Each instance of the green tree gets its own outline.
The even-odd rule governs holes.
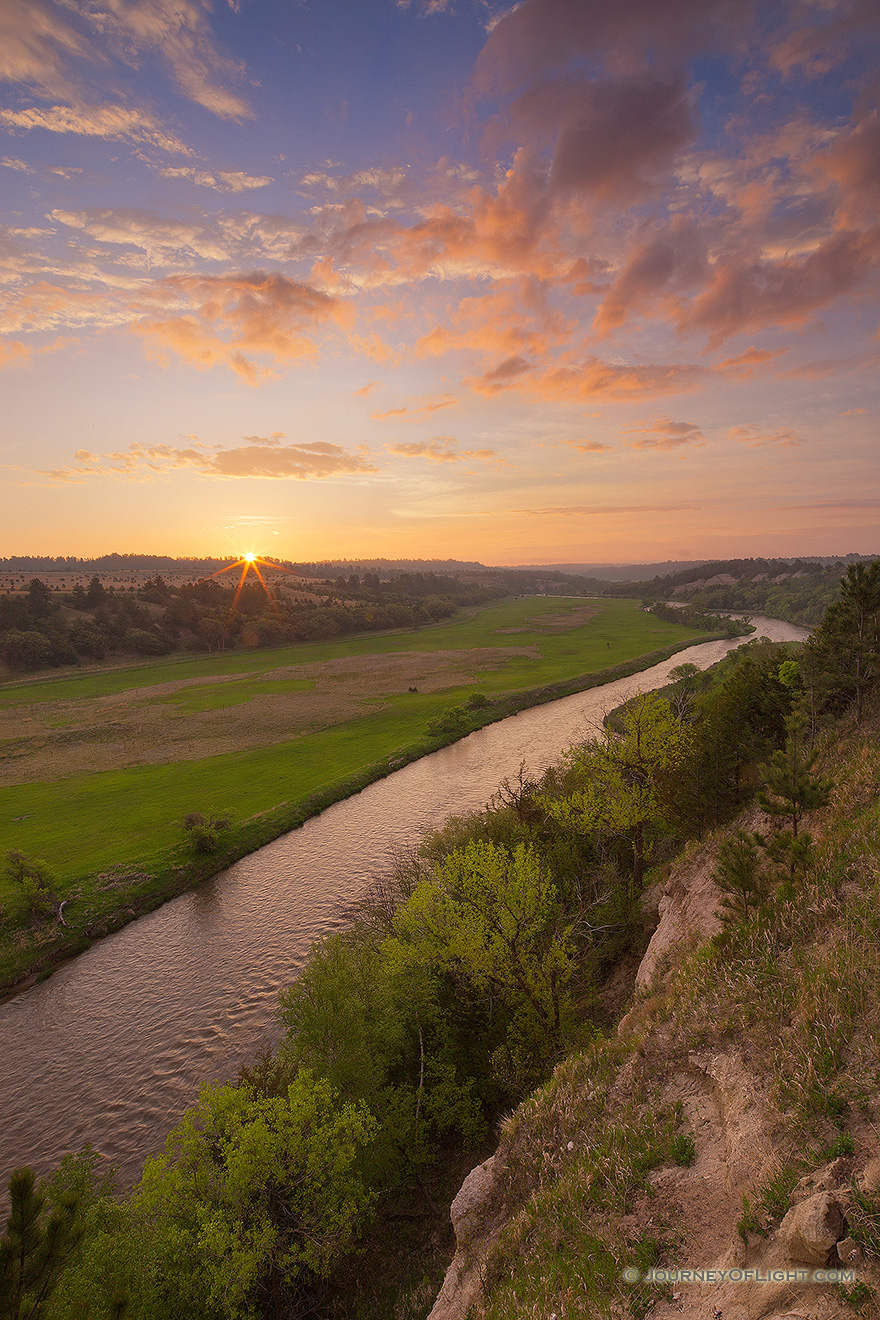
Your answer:
[[[394,918],[395,935],[386,945],[387,956],[398,966],[413,965],[449,974],[458,983],[482,995],[496,998],[510,1014],[509,1038],[496,1054],[496,1068],[513,1079],[542,1073],[562,1048],[569,1014],[574,952],[572,924],[562,911],[555,886],[531,848],[521,844],[512,851],[483,839],[456,850],[437,866],[434,876],[421,882]]]
[[[41,632],[31,629],[9,629],[2,638],[3,655],[10,668],[20,670],[36,669],[48,664],[51,658],[52,646],[48,638]]]
[[[5,1320],[40,1320],[62,1269],[79,1240],[79,1230],[77,1222],[78,1203],[75,1195],[69,1193],[59,1198],[58,1204],[47,1213],[46,1197],[37,1189],[35,1173],[28,1168],[19,1168],[12,1173],[9,1184],[10,1214],[5,1235],[0,1239],[0,1319]]]
[[[11,891],[13,914],[21,919],[39,923],[58,911],[58,896],[55,890],[55,882],[52,872],[44,861],[30,857],[20,850],[10,850],[6,855],[1,875]]]
[[[807,722],[803,714],[797,713],[786,720],[787,736],[785,747],[774,751],[768,763],[761,767],[761,785],[756,797],[762,811],[774,818],[789,820],[792,837],[797,837],[803,814],[827,804],[832,786],[832,780],[825,776],[813,774],[818,753],[809,747]]]
[[[726,922],[744,920],[765,902],[769,894],[767,878],[762,866],[759,849],[755,838],[747,832],[739,830],[719,846],[718,864],[713,878],[722,895],[720,915]]]
[[[608,727],[601,738],[573,749],[572,763],[584,785],[561,800],[547,800],[547,809],[553,817],[584,832],[628,839],[631,846],[632,888],[637,894],[641,890],[645,862],[652,853],[655,832],[669,823],[668,785],[690,744],[690,731],[677,720],[668,702],[649,692],[626,706],[619,724],[620,733]]]
[[[833,706],[840,699],[854,702],[857,724],[862,721],[865,696],[876,680],[880,663],[880,560],[850,565],[841,583],[839,599],[830,606],[809,645],[819,672],[823,698]]]
[[[198,1104],[169,1136],[164,1155],[148,1161],[132,1202],[133,1216],[149,1228],[147,1257],[130,1263],[130,1314],[145,1320],[154,1316],[243,1318],[256,1312],[277,1320],[294,1313],[297,1294],[308,1275],[325,1276],[334,1258],[349,1242],[372,1202],[354,1168],[359,1152],[373,1137],[375,1123],[364,1105],[340,1105],[330,1083],[301,1070],[283,1096],[263,1097],[248,1086],[205,1086]]]

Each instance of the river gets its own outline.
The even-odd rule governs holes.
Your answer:
[[[629,696],[661,685],[675,666],[688,661],[706,669],[746,638],[697,645],[639,674],[516,714],[406,767],[329,809],[208,881],[103,940],[56,971],[52,977],[0,1005],[0,1197],[12,1169],[25,1162],[44,1174],[67,1152],[89,1142],[118,1168],[122,1185],[133,1184],[145,1156],[157,1150],[205,1081],[229,1079],[276,1035],[273,1015],[278,991],[299,973],[313,940],[340,925],[339,909],[386,865],[391,849],[414,842],[452,814],[483,806],[506,776],[513,776],[524,759],[530,772],[540,773],[573,742],[593,734],[605,714]],[[804,639],[808,632],[777,620],[753,618],[758,634],[779,641]]]

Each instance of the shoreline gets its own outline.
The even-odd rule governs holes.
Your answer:
[[[468,728],[454,733],[430,735],[378,759],[357,772],[299,800],[286,802],[243,821],[215,853],[194,856],[183,847],[152,863],[155,873],[147,871],[151,861],[130,864],[126,869],[134,873],[130,887],[118,889],[106,910],[84,914],[84,925],[55,930],[43,950],[23,951],[18,959],[11,948],[4,951],[10,966],[6,973],[0,973],[0,1005],[51,975],[60,965],[88,949],[94,943],[184,893],[193,890],[238,861],[300,826],[337,802],[341,802],[409,764],[523,710],[538,706],[639,673],[689,648],[731,636],[722,630],[703,634],[590,673],[502,696],[474,712]]]

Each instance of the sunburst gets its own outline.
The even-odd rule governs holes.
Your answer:
[[[233,570],[241,569],[241,573],[230,609],[230,615],[235,612],[243,587],[249,574],[253,572],[259,581],[270,603],[275,607],[275,603],[269,591],[265,580],[260,570],[261,566],[265,569],[269,568],[282,572],[289,573],[293,571],[284,566],[264,559],[253,552],[247,552],[239,559],[211,575],[214,579]]]

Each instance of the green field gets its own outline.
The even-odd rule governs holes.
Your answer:
[[[241,836],[263,843],[271,822],[253,822],[262,813],[281,812],[287,822],[296,806],[407,748],[409,756],[438,744],[426,736],[429,719],[479,691],[493,699],[598,672],[659,649],[687,643],[696,633],[645,614],[633,601],[538,598],[511,600],[454,622],[420,630],[226,655],[178,659],[10,684],[0,688],[0,716],[33,728],[33,759],[21,739],[7,739],[9,766],[0,825],[0,854],[14,847],[46,861],[59,878],[60,889],[78,898],[70,912],[88,904],[92,876],[117,864],[133,863],[155,875],[187,862],[180,823],[186,811],[216,812],[231,817]],[[180,744],[197,750],[153,763],[156,733],[144,734],[143,762],[70,775],[37,773],[45,758],[78,753],[80,746],[102,750],[103,731],[88,720],[106,717],[109,702],[115,717],[116,758],[138,757],[137,731],[151,727],[196,739],[203,722],[244,745],[220,755],[205,755],[211,741]],[[316,726],[290,737],[286,723],[306,700],[314,705]],[[271,730],[262,746],[245,745],[259,716]],[[417,670],[429,673],[431,690],[410,691],[409,676]],[[310,676],[297,676],[298,666],[308,667]]]

